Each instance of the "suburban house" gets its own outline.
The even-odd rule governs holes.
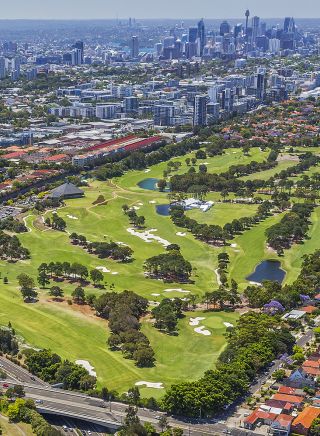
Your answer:
[[[320,414],[320,408],[311,406],[308,406],[296,417],[292,423],[291,430],[294,434],[295,433],[302,435],[308,435],[311,426],[314,419],[318,418]]]
[[[252,430],[260,423],[268,425],[271,425],[276,418],[277,414],[264,411],[257,408],[252,414],[245,418],[244,423],[244,427],[247,429]]]
[[[288,436],[290,434],[291,424],[294,418],[292,416],[284,414],[280,414],[273,422],[271,425],[270,430],[271,428],[271,433],[274,435]]]

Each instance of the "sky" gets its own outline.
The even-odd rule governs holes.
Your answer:
[[[198,18],[237,18],[243,16],[245,9],[249,8],[252,15],[257,15],[264,18],[275,18],[287,16],[293,16],[297,18],[320,18],[320,0],[315,0],[1,0],[0,19],[84,19],[125,18],[129,17],[142,18],[173,18],[177,19]]]

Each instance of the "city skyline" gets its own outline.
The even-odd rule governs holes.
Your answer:
[[[93,0],[89,3],[84,0],[55,0],[55,2],[45,4],[40,0],[29,0],[26,4],[25,0],[14,0],[2,6],[2,19],[101,19],[126,18],[130,16],[142,19],[151,18],[157,18],[192,19],[199,16],[218,19],[229,18],[240,18],[244,16],[244,11],[248,8],[255,14],[265,18],[276,18],[288,15],[292,15],[298,18],[320,18],[320,4],[315,4],[314,0],[306,0],[301,2],[286,0],[279,1],[273,0],[259,4],[254,0],[228,0],[224,3],[210,0],[200,0],[200,2],[194,3],[177,0],[173,2],[169,0],[164,0],[160,3],[153,0],[138,0],[134,2],[127,0],[120,2],[113,0]]]

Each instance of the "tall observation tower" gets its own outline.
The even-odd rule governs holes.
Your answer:
[[[250,16],[250,12],[248,8],[245,13],[246,21],[245,37],[246,43],[246,55],[248,51],[248,21]]]

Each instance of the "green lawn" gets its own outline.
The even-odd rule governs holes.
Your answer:
[[[248,175],[249,176],[244,176],[239,179],[245,180],[267,180],[279,173],[283,170],[285,170],[297,164],[297,162],[290,160],[285,160],[278,162],[277,166],[268,170],[263,171]]]

